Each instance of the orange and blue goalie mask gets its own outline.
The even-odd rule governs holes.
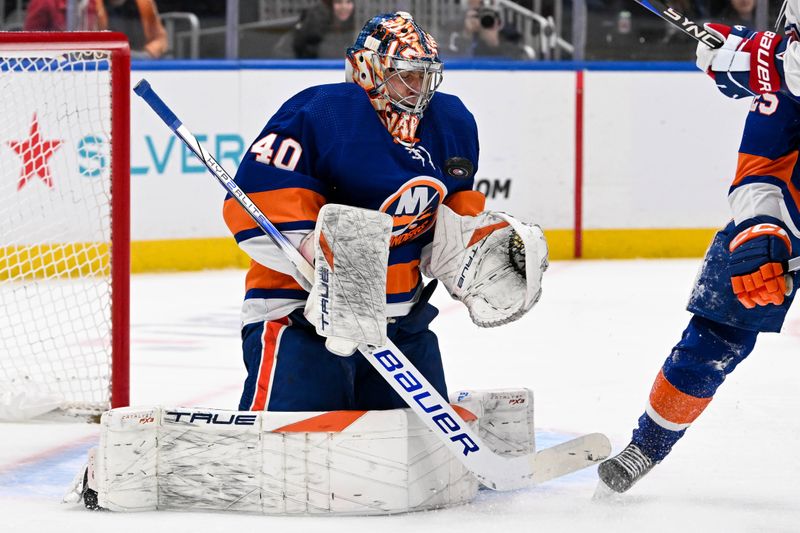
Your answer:
[[[347,52],[347,81],[355,82],[366,91],[375,110],[396,142],[410,146],[417,142],[416,131],[425,110],[442,80],[443,65],[438,56],[438,48],[434,39],[417,25],[408,13],[399,12],[392,14],[385,14],[374,17],[364,26],[354,44]]]

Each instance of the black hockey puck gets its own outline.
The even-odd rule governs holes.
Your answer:
[[[452,157],[446,160],[444,168],[445,173],[450,176],[455,178],[468,179],[473,177],[474,167],[471,161],[463,157]]]

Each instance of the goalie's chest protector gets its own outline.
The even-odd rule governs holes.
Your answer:
[[[474,172],[468,172],[467,165],[453,163],[454,158],[465,158],[476,170],[478,157],[478,138],[474,119],[457,97],[439,93],[434,96],[417,130],[420,141],[413,147],[406,147],[395,142],[376,114],[365,92],[357,85],[345,83],[318,87],[321,91],[329,93],[327,100],[335,104],[336,116],[329,121],[319,121],[314,135],[320,157],[315,161],[314,176],[328,186],[327,201],[382,211],[393,217],[387,296],[390,303],[408,301],[419,285],[418,264],[422,247],[432,239],[432,230],[438,206],[452,193],[472,189]]]
[[[395,218],[395,237],[406,236],[401,242],[393,241],[393,247],[424,233],[413,229],[429,225],[438,206],[448,194],[472,188],[472,176],[446,172],[447,160],[456,157],[467,158],[476,169],[478,156],[477,132],[473,118],[457,97],[439,93],[434,96],[417,130],[420,141],[410,148],[395,142],[376,114],[365,92],[354,84],[344,83],[318,87],[322,91],[331,93],[331,101],[336,103],[337,116],[327,124],[323,122],[317,125],[316,137],[320,155],[316,162],[314,176],[330,187],[328,201],[383,211]]]

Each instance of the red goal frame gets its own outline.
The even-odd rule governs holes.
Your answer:
[[[130,394],[130,357],[129,353],[130,249],[130,49],[128,39],[124,34],[116,32],[0,32],[0,50],[109,50],[111,54],[110,76],[111,80],[111,180],[112,194],[111,217],[111,305],[112,363],[110,393],[111,408],[129,406]]]

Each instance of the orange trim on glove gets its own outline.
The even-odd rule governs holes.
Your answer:
[[[765,236],[774,236],[783,240],[790,254],[792,251],[792,246],[787,232],[782,228],[774,224],[768,223],[762,223],[751,226],[739,233],[735,238],[731,240],[728,251],[732,252],[742,244],[755,238]]]

